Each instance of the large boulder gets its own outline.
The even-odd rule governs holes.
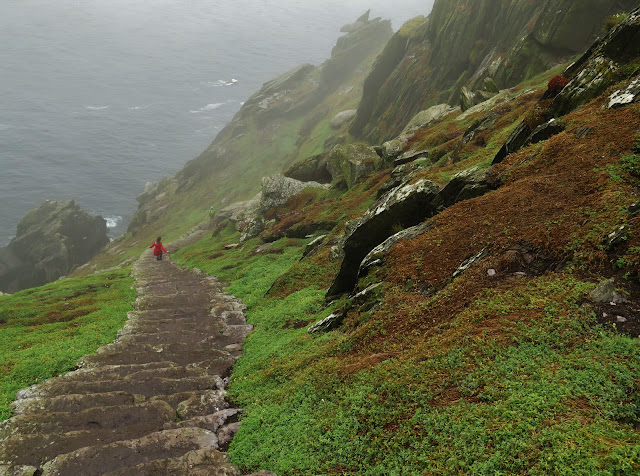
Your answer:
[[[405,127],[401,135],[407,135],[416,132],[418,129],[426,127],[436,122],[457,109],[447,104],[441,104],[429,108],[416,114]]]
[[[350,188],[361,179],[369,175],[375,171],[380,162],[380,158],[373,148],[363,143],[358,143],[341,146],[336,146],[329,155],[327,167],[329,172],[332,176],[334,181],[345,180],[348,187]]]
[[[572,79],[554,99],[549,109],[550,114],[555,117],[566,114],[581,105],[598,96],[613,84],[626,78],[629,73],[627,69],[623,67],[626,63],[640,56],[640,6],[630,13],[626,19],[610,31],[608,35],[593,45],[584,55],[564,72],[564,76]]]
[[[342,246],[344,257],[339,272],[327,294],[328,298],[352,291],[356,283],[359,267],[363,259],[370,251],[389,237],[396,233],[398,227],[411,227],[434,215],[436,211],[432,203],[439,191],[438,185],[429,181],[421,180],[413,184],[406,184],[393,190],[374,203],[362,217],[354,222],[349,223]]]
[[[346,110],[339,113],[335,115],[333,119],[330,122],[330,127],[333,129],[338,129],[348,122],[352,120],[355,116],[357,112],[356,108],[350,110]]]
[[[108,242],[106,221],[101,216],[92,216],[81,210],[72,199],[68,201],[47,201],[37,208],[30,211],[18,224],[16,236],[7,247],[0,248],[0,291],[13,292],[29,287],[41,285],[55,280],[69,273],[74,267],[84,264],[99,252]]]
[[[471,199],[485,194],[493,188],[488,179],[489,170],[476,167],[455,174],[434,200],[433,207],[437,210],[441,210],[461,201]]]
[[[296,163],[285,172],[283,176],[306,182],[330,183],[332,180],[332,176],[329,172],[327,166],[327,158],[326,154],[319,154],[305,159]]]
[[[272,176],[262,178],[262,192],[260,202],[260,208],[263,212],[270,209],[283,206],[292,197],[298,194],[306,188],[328,188],[328,185],[322,184],[315,182],[303,182],[299,180],[293,179],[280,174]]]

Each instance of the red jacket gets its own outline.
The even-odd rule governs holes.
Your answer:
[[[156,256],[161,255],[163,251],[168,252],[164,247],[161,242],[155,242],[148,248],[154,248],[153,254]]]

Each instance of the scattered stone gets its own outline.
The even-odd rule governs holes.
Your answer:
[[[609,251],[613,249],[624,242],[628,240],[628,235],[629,229],[627,225],[623,225],[611,233],[605,238],[603,242],[605,249]]]
[[[627,322],[627,319],[623,316],[616,316],[616,322],[621,323]]]
[[[306,245],[303,253],[303,257],[305,257],[309,255],[314,251],[323,243],[325,239],[328,235],[324,234],[317,237]]]
[[[342,247],[343,246],[335,245],[330,248],[330,252],[329,256],[330,260],[335,261],[339,260],[344,258],[344,251]]]
[[[397,138],[383,143],[382,146],[382,157],[385,164],[389,164],[393,162],[396,158],[402,154],[406,148],[408,143],[409,136],[402,135]]]
[[[233,244],[228,244],[223,246],[223,249],[228,250],[236,249],[237,248],[242,244],[238,243],[231,243]]]
[[[447,104],[440,104],[420,112],[414,116],[403,130],[401,135],[411,135],[419,129],[429,126],[457,109]]]
[[[491,268],[487,270],[487,273],[489,277],[493,277],[496,276],[497,273],[495,269]]]
[[[608,106],[610,109],[613,108],[625,106],[632,103],[640,101],[640,79],[635,79],[629,83],[626,88],[622,90],[618,90],[610,96]]]
[[[485,246],[481,251],[465,260],[456,270],[452,275],[452,279],[455,279],[467,270],[474,264],[482,260],[488,253],[488,250]]]
[[[531,134],[527,140],[526,143],[534,144],[548,139],[564,131],[566,127],[564,123],[552,118],[547,122],[537,127]]]
[[[360,143],[341,146],[336,146],[331,152],[328,157],[328,163],[327,167],[334,180],[345,179],[348,189],[356,183],[376,170],[380,160],[378,154],[368,145]]]
[[[640,201],[638,201],[629,206],[628,211],[632,216],[635,216],[639,214],[640,212]]]
[[[590,294],[592,301],[599,303],[603,303],[620,304],[628,302],[624,297],[615,290],[614,280],[613,278],[600,282],[598,285]]]
[[[337,313],[333,313],[321,320],[313,324],[308,330],[308,334],[321,333],[328,332],[337,328],[341,325],[344,319],[345,315],[339,312]]]
[[[578,138],[581,139],[593,134],[594,130],[593,128],[589,127],[581,127],[577,129],[576,129],[575,133]]]
[[[305,182],[317,182],[323,184],[329,183],[332,181],[332,177],[327,168],[327,159],[326,154],[320,154],[305,159],[293,165],[284,173],[285,177],[291,178]]]
[[[341,127],[345,124],[349,122],[355,117],[357,113],[357,109],[352,109],[350,110],[343,111],[335,115],[330,122],[330,127],[335,130],[339,129]]]
[[[276,175],[262,178],[262,193],[260,203],[260,209],[264,211],[285,205],[290,198],[298,194],[306,188],[321,188],[325,189],[330,186],[316,182],[303,182],[299,180],[293,179],[277,173]]]

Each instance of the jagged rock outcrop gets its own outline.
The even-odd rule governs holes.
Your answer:
[[[356,183],[363,178],[371,174],[377,167],[380,162],[380,158],[373,148],[363,143],[356,143],[343,146],[337,145],[330,153],[327,160],[327,168],[334,181],[344,180],[348,189]]]
[[[421,180],[413,184],[407,184],[394,189],[372,205],[369,209],[360,219],[348,224],[343,244],[344,256],[339,272],[326,296],[332,297],[352,290],[356,281],[360,264],[362,260],[371,250],[390,236],[394,234],[396,227],[408,227],[418,224],[435,213],[436,209],[432,206],[432,202],[439,191],[439,187],[435,183]]]
[[[305,182],[331,183],[332,177],[328,169],[326,154],[320,154],[308,158],[296,163],[284,172],[284,176]]]
[[[437,0],[428,19],[420,17],[405,24],[391,39],[365,82],[362,100],[350,130],[353,136],[377,143],[398,135],[409,119],[419,111],[438,103],[458,104],[462,88],[467,87],[471,92],[510,87],[580,53],[601,33],[605,18],[616,11],[631,9],[637,2],[630,0],[612,2],[608,0],[593,0],[581,2],[573,0],[544,0],[533,2],[521,2],[494,0]],[[495,88],[484,81],[490,77]]]
[[[67,201],[48,201],[27,213],[17,225],[17,234],[7,247],[0,248],[0,291],[13,292],[26,288],[45,284],[66,275],[75,267],[85,263],[99,252],[101,248],[109,242],[105,220],[99,216],[92,216],[81,210],[72,199]]]
[[[328,188],[328,185],[322,184],[315,182],[304,182],[284,176],[285,175],[277,174],[273,176],[262,178],[262,192],[260,202],[260,210],[264,212],[270,209],[282,206],[292,197],[298,194],[306,188]]]
[[[624,21],[610,31],[608,35],[596,43],[577,61],[564,72],[564,76],[572,79],[554,99],[549,108],[549,116],[558,117],[567,113],[601,94],[612,84],[638,74],[638,68],[630,70],[626,67],[620,67],[630,60],[640,56],[640,8],[635,8]]]

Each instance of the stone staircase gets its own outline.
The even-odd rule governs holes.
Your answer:
[[[242,341],[252,328],[246,324],[243,303],[224,292],[223,286],[214,278],[175,266],[169,260],[157,261],[147,251],[133,267],[138,296],[134,309],[115,342],[80,360],[78,370],[22,390],[14,404],[15,416],[0,425],[0,476],[58,475],[62,476],[125,475],[240,475],[240,471],[230,464],[224,452],[238,428],[239,409],[230,408],[225,389],[228,375],[242,348]]]

